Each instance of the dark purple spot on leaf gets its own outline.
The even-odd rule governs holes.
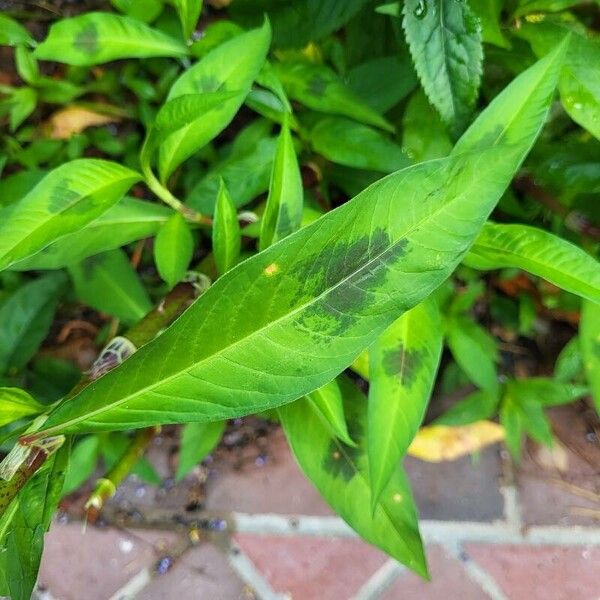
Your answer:
[[[382,365],[385,373],[391,377],[398,377],[403,385],[410,388],[413,384],[418,374],[419,368],[423,358],[423,351],[415,349],[407,349],[401,344],[398,349],[392,350],[385,352],[382,361]]]

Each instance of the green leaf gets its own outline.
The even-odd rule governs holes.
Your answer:
[[[481,79],[483,54],[479,21],[467,3],[454,0],[406,0],[404,4],[404,14],[403,25],[418,76],[427,95],[431,102],[438,110],[444,121],[458,129],[463,128],[472,111],[476,100]]]
[[[213,252],[218,274],[222,275],[236,265],[239,259],[241,250],[241,232],[236,209],[226,188],[225,184],[222,179],[217,199],[213,223],[212,238],[212,242]]]
[[[64,290],[66,279],[63,273],[52,273],[27,283],[14,292],[9,298],[0,305],[0,374],[6,371],[21,369],[37,351],[39,346],[47,335],[54,317],[55,310],[60,296]]]
[[[218,444],[225,429],[226,421],[217,421],[210,423],[188,423],[182,430],[178,464],[176,476],[176,481],[180,481],[197,465],[209,454],[213,451]]]
[[[241,155],[233,157],[220,163],[211,169],[192,189],[186,199],[186,204],[204,214],[210,215],[214,214],[216,200],[219,192],[221,178],[225,183],[233,203],[238,208],[242,207],[261,194],[268,190],[277,141],[275,137],[268,137],[259,141],[254,147]]]
[[[600,414],[600,305],[585,300],[582,305],[581,319],[579,331],[579,336],[583,358],[586,377],[591,389],[592,396],[597,413]]]
[[[498,376],[495,365],[497,354],[495,342],[489,333],[470,319],[465,317],[453,317],[447,320],[447,337],[448,345],[455,360],[471,381],[479,387],[495,395],[498,390]]]
[[[282,47],[302,47],[312,40],[318,40],[333,32],[350,20],[369,0],[345,0],[341,2],[337,0],[295,0],[291,2],[284,0],[235,0],[230,7],[233,17],[241,21],[245,24],[257,24],[263,14],[267,12],[273,24],[274,36],[274,45]]]
[[[27,416],[36,415],[45,410],[44,406],[40,404],[24,390],[17,388],[2,387],[0,390],[0,427]]]
[[[559,12],[576,5],[582,3],[582,0],[521,0],[518,7],[515,12],[515,17],[519,17],[528,14],[536,12]]]
[[[89,66],[126,58],[171,57],[187,56],[188,51],[185,45],[157,30],[151,28],[135,19],[115,14],[102,12],[89,12],[78,16],[57,21],[51,25],[47,38],[37,46],[34,54],[38,59],[55,61],[78,66]]]
[[[340,387],[336,379],[317,389],[307,395],[308,401],[316,412],[320,415],[323,421],[334,436],[345,444],[352,447],[356,447],[355,443],[352,439],[348,431],[344,410],[344,403]]]
[[[242,34],[218,46],[210,52],[199,62],[184,72],[173,85],[168,96],[168,101],[186,94],[201,94],[209,92],[239,92],[235,96],[199,117],[165,139],[160,147],[159,170],[161,180],[165,181],[179,164],[211,140],[229,124],[237,112],[264,62],[270,43],[271,33],[269,24],[266,20],[262,27]]]
[[[370,127],[342,117],[326,117],[319,120],[315,126],[310,130],[310,141],[314,150],[329,160],[342,165],[360,169],[366,169],[386,173],[390,173],[409,165],[410,161],[403,149],[379,131]]]
[[[182,27],[183,32],[185,39],[189,39],[194,31],[198,22],[202,10],[203,0],[173,0],[173,3],[177,11]]]
[[[278,141],[273,166],[267,202],[263,217],[259,245],[260,251],[286,237],[298,229],[301,223],[304,197],[302,180],[291,134],[286,120],[282,128]]]
[[[487,222],[464,261],[469,267],[487,270],[514,267],[519,268],[541,277],[565,290],[596,302],[600,302],[600,263],[579,247],[544,230],[519,224],[498,224]]]
[[[328,504],[363,538],[424,577],[428,577],[426,562],[418,529],[417,516],[408,480],[402,468],[397,466],[384,493],[380,498],[372,514],[369,509],[371,492],[365,430],[367,426],[366,399],[348,380],[343,380],[342,391],[345,402],[345,411],[351,436],[359,443],[358,447],[349,446],[335,437],[320,415],[307,400],[299,400],[280,409],[279,414],[288,440],[295,457],[305,475],[312,481]]]
[[[501,17],[501,13],[506,0],[469,0],[469,5],[480,21],[482,33],[482,41],[506,49],[510,49],[510,44],[503,33],[500,21]]]
[[[0,210],[0,270],[36,253],[60,237],[73,232],[97,218],[120,199],[131,185],[141,178],[136,172],[112,162],[94,159],[79,159],[66,163],[50,172],[23,198],[17,203]]]
[[[10,132],[16,131],[21,124],[33,113],[37,105],[37,94],[35,90],[29,87],[22,87],[15,90],[7,101],[9,108],[10,120],[9,118]]]
[[[127,197],[125,197],[95,220],[85,225],[79,230],[61,237],[30,257],[13,264],[11,270],[59,269],[81,261],[96,254],[115,249],[135,241],[154,236],[172,213],[168,207]]]
[[[497,394],[484,390],[477,390],[459,401],[434,421],[434,425],[460,426],[469,424],[478,421],[492,419],[497,410],[500,398]]]
[[[320,112],[348,117],[360,122],[394,132],[394,127],[383,117],[357,96],[343,83],[334,71],[323,65],[302,61],[286,61],[272,65],[276,74],[282,83],[288,96],[309,108]]]
[[[546,117],[564,49],[560,49],[520,75],[489,107],[497,121],[493,123],[486,110],[467,132],[464,147],[475,146],[475,153],[459,153],[442,160],[424,162],[383,178],[350,201],[229,271],[204,293],[172,326],[112,371],[60,405],[49,415],[46,431],[77,431],[139,427],[161,422],[212,421],[257,412],[289,402],[325,384],[343,370],[400,315],[420,302],[442,283],[458,265],[529,150]],[[186,341],[186,352],[172,352],[184,337]],[[495,132],[491,140],[487,128]]]
[[[380,497],[414,437],[423,420],[433,386],[441,355],[443,343],[443,336],[439,311],[435,301],[429,299],[422,302],[394,322],[376,341],[369,349],[369,370],[368,447],[371,486],[372,490],[371,507],[375,510]]]
[[[350,70],[347,74],[346,79],[348,86],[354,93],[375,110],[381,113],[387,112],[397,104],[415,88],[418,82],[409,54],[407,52],[398,56],[383,56],[364,62]]]
[[[90,257],[75,265],[70,266],[69,270],[77,296],[81,301],[96,309],[121,319],[126,323],[133,323],[139,320],[151,309],[152,305],[147,294],[123,250],[112,250],[107,252]]]
[[[111,0],[111,4],[118,10],[128,16],[141,21],[145,23],[149,23],[155,20],[160,14],[164,7],[162,0]]]
[[[99,440],[98,436],[88,436],[76,444],[71,452],[68,469],[66,475],[61,495],[65,496],[78,489],[93,473],[97,464],[99,453]]]
[[[563,347],[556,360],[554,371],[554,379],[565,384],[577,377],[583,370],[583,359],[581,349],[580,338],[576,335]]]
[[[194,239],[191,231],[183,216],[176,212],[162,225],[156,237],[154,245],[154,256],[157,268],[160,275],[170,288],[183,279],[192,258],[194,250]]]
[[[505,430],[505,439],[506,445],[513,459],[516,463],[520,463],[521,453],[521,446],[524,433],[524,416],[517,403],[510,396],[506,396],[502,401],[500,408],[500,421]]]
[[[23,45],[34,46],[36,42],[26,28],[19,24],[17,21],[6,15],[0,14],[0,45],[14,46]]]
[[[438,114],[429,103],[424,93],[421,90],[412,95],[407,105],[403,116],[402,141],[403,147],[407,155],[412,161],[417,162],[445,157],[452,151],[452,143]]]
[[[588,393],[588,387],[567,383],[563,383],[544,377],[531,377],[526,379],[511,381],[508,384],[510,389],[510,393],[521,401],[528,402],[535,402],[545,407],[557,406],[571,403]]]

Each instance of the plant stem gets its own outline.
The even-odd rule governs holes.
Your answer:
[[[151,441],[160,430],[160,427],[150,427],[138,431],[122,455],[105,475],[97,480],[94,490],[86,502],[85,507],[89,521],[93,523],[95,522],[106,501],[114,495],[118,486],[129,473],[143,455]]]

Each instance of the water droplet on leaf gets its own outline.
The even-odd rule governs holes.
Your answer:
[[[414,10],[413,12],[414,16],[418,19],[422,19],[426,16],[427,12],[428,9],[426,0],[419,0],[418,4]]]

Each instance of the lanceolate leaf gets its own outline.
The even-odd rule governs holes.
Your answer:
[[[167,207],[126,197],[95,220],[72,233],[61,237],[34,255],[12,265],[10,270],[55,269],[62,268],[104,251],[115,249],[134,241],[153,236],[173,212]]]
[[[65,286],[66,278],[63,273],[52,273],[27,283],[15,291],[0,307],[0,374],[9,369],[21,369],[36,352],[39,346],[48,333],[60,295]]]
[[[31,46],[35,45],[35,41],[27,30],[15,20],[5,15],[0,14],[0,45],[7,45],[12,46],[23,45],[27,45]]]
[[[406,0],[404,7],[404,28],[416,69],[424,89],[432,103],[438,110],[445,121],[459,127],[465,123],[474,106],[481,78],[483,56],[480,27],[478,20],[467,2],[458,2],[454,0]]]
[[[217,420],[267,409],[289,402],[319,387],[337,375],[405,311],[419,303],[447,278],[463,257],[533,143],[545,119],[564,49],[560,48],[517,78],[489,107],[495,123],[486,110],[465,135],[462,152],[440,160],[421,163],[381,179],[352,200],[229,271],[193,304],[171,327],[121,365],[57,407],[47,421],[48,431],[87,431],[96,429],[141,427],[150,423]],[[172,351],[185,338],[185,351]]]
[[[45,410],[44,406],[40,404],[25,391],[18,388],[0,388],[0,427],[17,420],[23,417],[37,414]]]
[[[90,306],[114,316],[128,323],[134,322],[142,318],[151,308],[151,304],[147,294],[129,261],[125,253],[119,249],[90,257],[76,265],[72,265],[69,269],[78,298]]]
[[[259,246],[261,250],[286,237],[298,229],[302,220],[303,198],[303,189],[302,180],[292,138],[287,121],[283,125],[279,138],[271,178],[268,200],[263,217]]]
[[[183,73],[173,85],[168,96],[168,101],[186,94],[202,94],[208,92],[240,92],[235,96],[190,122],[187,126],[168,136],[160,146],[159,171],[161,180],[165,181],[178,165],[222,131],[231,121],[243,102],[245,96],[263,64],[270,44],[270,27],[267,20],[262,27],[242,34],[220,45],[209,53],[199,62]]]
[[[49,244],[62,236],[76,231],[99,216],[119,200],[131,185],[141,177],[135,172],[110,161],[92,159],[79,159],[64,164],[50,172],[23,198],[17,203],[6,207],[0,211],[0,270],[36,253]]]
[[[341,390],[337,380],[333,380],[307,395],[308,402],[312,405],[313,409],[320,415],[325,423],[329,428],[332,434],[345,444],[351,446],[356,446],[348,431],[344,410],[344,403]]]
[[[372,514],[368,507],[371,499],[366,439],[367,416],[366,411],[366,398],[346,379],[342,387],[349,430],[358,447],[346,445],[335,437],[320,416],[307,400],[299,400],[280,409],[279,413],[287,437],[295,457],[304,473],[313,483],[330,506],[354,529],[366,540],[378,547],[422,576],[427,576],[427,568],[418,528],[416,511],[407,477],[400,465],[396,466],[385,491],[381,496]]]
[[[212,240],[213,248],[213,252],[218,274],[221,275],[227,272],[238,262],[241,249],[241,233],[236,209],[226,188],[225,184],[222,179],[217,199],[213,223]]]
[[[597,413],[600,414],[600,305],[589,301],[584,301],[583,303],[579,335],[586,376],[591,389],[592,395]]]
[[[443,346],[443,335],[438,307],[434,300],[428,299],[407,312],[390,326],[369,349],[369,373],[368,446],[372,499],[371,506],[375,508],[379,498],[408,448],[423,419],[433,386]]]
[[[203,3],[202,0],[173,0],[173,3],[177,10],[185,38],[188,39],[194,31],[198,22],[202,8]]]
[[[159,231],[155,239],[154,250],[155,261],[160,275],[165,282],[171,287],[183,279],[193,255],[194,247],[194,238],[186,221],[180,213],[174,213]]]
[[[61,19],[52,25],[47,38],[35,49],[35,56],[39,59],[55,61],[73,65],[88,66],[125,58],[166,57],[181,57],[187,55],[187,48],[180,42],[154,29],[135,19],[111,13],[97,12],[91,12],[69,19]]]
[[[498,224],[487,222],[464,262],[471,267],[479,269],[492,269],[516,267],[541,277],[568,291],[593,301],[600,302],[600,263],[584,251],[571,243],[541,229],[519,224]]]
[[[211,452],[212,452],[219,442],[225,429],[226,421],[218,421],[209,423],[189,423],[183,428],[181,438],[181,444],[179,452],[179,461],[176,476],[176,480],[180,480]]]

